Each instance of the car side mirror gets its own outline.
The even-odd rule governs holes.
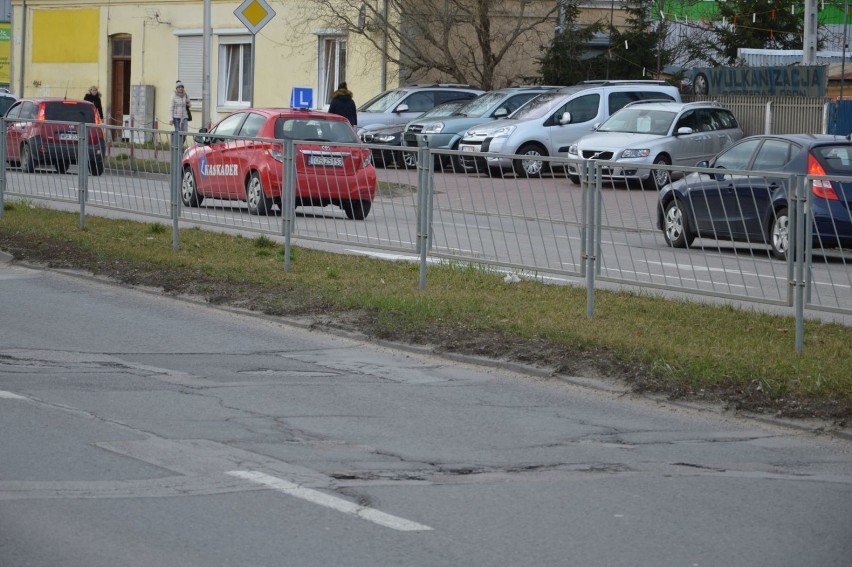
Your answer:
[[[493,116],[495,119],[499,119],[508,116],[509,112],[508,111],[505,107],[500,107],[494,112]]]
[[[676,131],[676,135],[684,135],[691,134],[695,131],[690,127],[678,127]]]
[[[207,136],[201,135],[203,136],[196,135],[192,137],[196,143],[203,145],[208,145],[211,143],[211,139]],[[205,134],[209,131],[206,127],[202,127],[197,131],[201,134]]]
[[[571,123],[572,119],[571,113],[569,112],[564,112],[560,118],[559,121],[560,124],[567,124]]]
[[[409,112],[409,107],[407,104],[403,103],[401,104],[395,108],[394,112],[397,113]]]

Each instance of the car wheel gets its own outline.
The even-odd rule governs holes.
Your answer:
[[[35,164],[33,155],[30,146],[27,144],[22,145],[20,154],[21,156],[21,166],[22,170],[28,173],[33,173],[35,170]]]
[[[665,207],[663,221],[663,233],[666,243],[673,248],[685,248],[690,246],[694,240],[694,235],[691,233],[688,222],[688,218],[682,202],[677,199],[672,199]]]
[[[524,157],[513,161],[513,168],[517,177],[538,177],[546,170],[547,166],[544,160],[538,158],[547,155],[546,151],[540,146],[533,144],[526,144],[518,150],[518,154]]]
[[[89,163],[89,171],[91,175],[95,176],[99,176],[103,174],[105,169],[104,162],[101,160],[91,160]]]
[[[364,220],[368,215],[371,209],[372,202],[364,200],[346,200],[341,202],[341,207],[346,214],[347,218],[354,220]]]
[[[704,73],[698,73],[694,78],[692,88],[693,94],[700,95],[704,95],[708,94],[709,88],[709,83],[707,78]]]
[[[181,185],[181,198],[184,206],[191,207],[198,207],[202,202],[204,197],[198,193],[196,181],[194,174],[190,166],[186,166],[183,173]]]
[[[786,207],[778,210],[772,218],[770,228],[770,240],[771,252],[774,257],[785,261],[789,247],[789,219],[788,210]]]
[[[403,166],[407,169],[416,168],[418,163],[418,158],[416,152],[406,151],[402,151],[402,160]]]
[[[268,215],[272,208],[272,199],[265,195],[261,178],[257,172],[253,172],[250,177],[246,185],[246,200],[248,207],[249,213],[253,215]]]
[[[667,170],[655,169],[651,171],[651,179],[655,189],[659,189],[669,183],[671,178],[671,172]],[[668,157],[663,155],[656,158],[653,163],[656,166],[666,166],[671,165],[671,161]]]
[[[63,160],[59,160],[54,164],[57,172],[59,174],[64,174],[68,171],[69,163]]]

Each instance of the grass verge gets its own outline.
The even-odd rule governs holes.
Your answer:
[[[728,407],[795,417],[817,417],[844,425],[852,415],[852,329],[843,325],[806,321],[804,354],[796,354],[793,318],[641,295],[603,291],[596,292],[595,318],[587,319],[585,290],[527,281],[507,285],[501,274],[470,266],[450,265],[430,267],[426,290],[419,289],[417,265],[294,248],[291,272],[283,272],[283,246],[266,236],[250,238],[193,229],[181,230],[179,251],[171,249],[171,230],[162,225],[88,217],[85,230],[80,230],[78,215],[9,202],[0,223],[0,248],[21,260],[58,267],[87,270],[127,284],[157,286],[170,294],[200,296],[210,303],[232,305],[272,315],[307,318],[317,326],[344,328],[387,340],[430,345],[438,349],[516,361],[553,369],[557,373],[623,380],[636,390],[661,392],[673,397],[723,402]]]

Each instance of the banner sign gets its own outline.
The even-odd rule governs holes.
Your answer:
[[[699,95],[736,95],[826,97],[827,83],[827,66],[810,66],[792,65],[780,67],[729,67],[693,68],[691,76],[693,93]]]

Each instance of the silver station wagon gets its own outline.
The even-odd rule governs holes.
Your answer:
[[[731,111],[714,102],[695,102],[689,103],[640,101],[628,105],[615,113],[592,133],[581,138],[568,149],[568,157],[618,162],[618,167],[605,167],[602,174],[609,179],[632,180],[650,180],[657,189],[669,182],[671,171],[664,169],[652,169],[650,165],[694,166],[700,161],[709,159],[743,137],[743,132]],[[580,167],[576,161],[567,166],[569,179],[579,184]]]

